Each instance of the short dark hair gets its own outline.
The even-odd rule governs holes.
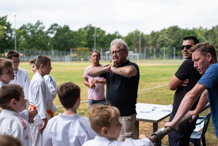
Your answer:
[[[202,54],[200,55],[206,56],[209,52],[216,61],[217,59],[216,52],[214,47],[211,43],[207,42],[201,42],[203,43],[198,43],[198,44],[192,47],[191,46],[190,52],[192,53],[196,51],[198,51]]]
[[[2,72],[4,68],[8,67],[12,67],[12,61],[8,59],[2,58],[0,58],[0,75],[2,75]]]
[[[7,54],[7,59],[11,59],[13,57],[19,57],[19,53],[18,52],[14,50],[10,50]]]
[[[33,59],[29,61],[30,65],[33,64],[35,64],[36,60],[36,58]]]
[[[37,69],[39,69],[41,64],[44,64],[42,65],[46,66],[46,64],[50,61],[52,60],[48,57],[44,55],[41,55],[37,57],[35,63]]]
[[[64,108],[68,109],[72,108],[75,104],[77,100],[80,96],[80,87],[77,85],[71,82],[68,82],[64,83],[59,86],[58,87],[57,91],[59,98],[60,101]]]
[[[10,109],[12,108],[8,106],[8,104],[13,98],[18,101],[20,100],[20,97],[23,93],[23,88],[20,86],[16,84],[5,84],[7,85],[3,85],[0,89],[0,107],[3,109]]]
[[[189,37],[184,37],[183,40],[193,40],[195,45],[199,43],[198,39],[194,36],[187,36]]]
[[[100,55],[98,56],[101,57],[101,55],[99,51],[97,50],[93,50],[91,54],[91,55],[95,52],[96,52]]]

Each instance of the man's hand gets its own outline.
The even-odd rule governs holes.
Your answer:
[[[146,134],[141,134],[140,136],[139,134],[139,139],[142,139],[146,137],[145,135]],[[147,137],[153,144],[154,140],[154,139],[150,137]]]
[[[179,85],[180,86],[187,86],[188,82],[189,84],[189,79],[186,79],[182,81]]]
[[[34,119],[35,115],[39,112],[35,109],[29,109],[28,111],[29,117],[28,121],[30,122],[28,123],[33,123],[34,121]]]
[[[43,131],[45,128],[47,124],[47,118],[43,119],[42,120],[42,127],[39,128],[39,132],[42,133],[43,133]]]
[[[170,127],[176,131],[178,131],[178,124],[174,124],[173,122],[167,122],[166,124],[165,122],[164,128],[169,127]]]
[[[90,88],[95,88],[96,86],[95,87],[96,79],[93,79],[90,84]]]
[[[196,118],[197,118],[198,114],[193,110],[191,110],[185,115],[188,116],[186,115],[191,115],[192,117],[192,119],[188,121],[191,122]]]

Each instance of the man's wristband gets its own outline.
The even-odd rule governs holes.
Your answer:
[[[113,67],[111,70],[112,73],[113,71],[113,69],[117,67]]]

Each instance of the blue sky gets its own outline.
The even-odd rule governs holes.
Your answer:
[[[218,25],[218,0],[143,0],[5,0],[1,1],[0,10],[0,16],[8,15],[8,19],[12,24],[13,29],[16,14],[16,28],[18,28],[24,24],[30,23],[34,24],[38,20],[42,21],[46,28],[49,28],[52,24],[56,23],[62,26],[67,24],[72,30],[76,30],[89,24],[93,26],[99,27],[109,33],[113,33],[117,30],[121,35],[125,36],[136,29],[148,35],[152,31],[158,31],[164,28],[168,28],[170,26],[177,25],[182,28],[196,28],[201,27],[210,29],[214,26]]]

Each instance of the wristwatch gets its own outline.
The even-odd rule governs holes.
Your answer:
[[[100,83],[102,83],[102,80],[100,80]]]
[[[113,67],[111,70],[112,73],[113,71],[113,69],[117,67]]]

